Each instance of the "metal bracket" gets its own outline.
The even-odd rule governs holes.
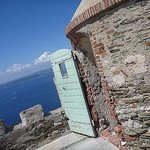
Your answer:
[[[93,119],[92,121],[92,125],[95,126]]]

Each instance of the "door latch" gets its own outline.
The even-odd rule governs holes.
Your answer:
[[[65,87],[61,88],[66,91],[66,88]]]

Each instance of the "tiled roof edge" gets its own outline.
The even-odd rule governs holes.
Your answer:
[[[86,10],[81,14],[71,21],[67,27],[66,26],[65,33],[67,37],[70,32],[71,31],[79,25],[87,20],[92,17],[99,13],[100,13],[109,8],[111,8],[116,5],[126,0],[104,0],[94,5],[88,9]]]

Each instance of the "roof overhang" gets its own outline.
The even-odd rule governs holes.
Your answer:
[[[65,31],[66,36],[69,37],[69,34],[70,32],[81,24],[83,23],[92,17],[94,17],[94,16],[103,12],[110,9],[110,8],[114,7],[124,1],[127,1],[125,0],[99,0],[101,1],[97,3],[89,8],[79,15],[73,19],[72,20],[66,28]]]

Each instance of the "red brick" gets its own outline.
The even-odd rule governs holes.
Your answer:
[[[132,105],[133,108],[137,108],[137,106],[134,102]]]
[[[87,98],[90,102],[91,100],[92,99],[90,95],[88,95]]]
[[[113,112],[110,112],[110,115],[114,117],[118,116]]]
[[[96,37],[94,37],[93,40],[96,40]]]
[[[96,56],[95,59],[100,59],[100,57],[98,56]]]
[[[119,102],[119,100],[115,100],[114,104],[115,103],[118,104]]]
[[[96,111],[95,105],[94,107],[93,105],[92,111]]]
[[[113,105],[109,106],[108,106],[111,111],[112,109],[112,112],[115,108],[115,106]]]
[[[98,114],[95,107],[94,105],[91,112],[93,120],[96,121],[98,120]]]
[[[107,82],[107,80],[101,80],[102,83]]]
[[[99,48],[100,52],[102,50],[104,50],[104,46],[103,46]]]
[[[103,0],[104,2],[105,8],[107,8],[107,0]]]
[[[109,93],[109,91],[108,90],[104,90],[104,93]]]
[[[102,63],[98,62],[96,62],[97,67],[99,68],[101,66],[102,68]]]
[[[105,99],[111,100],[111,99],[109,95],[106,96],[105,94]]]
[[[96,41],[91,44],[95,45],[96,43]]]
[[[89,81],[85,78],[81,81],[85,82]]]
[[[92,93],[89,91],[86,93],[89,95]]]
[[[117,138],[110,141],[110,142],[116,146],[119,147],[120,143],[121,143],[119,138]]]
[[[90,99],[87,100],[90,102],[92,102],[93,101],[91,97]]]
[[[101,136],[107,137],[112,135],[110,133],[107,129],[101,132]]]
[[[119,150],[128,150],[126,146],[120,145]]]
[[[103,72],[103,70],[98,70],[98,72]]]
[[[102,9],[101,2],[98,2],[100,3],[97,3],[96,7],[97,5],[97,12],[100,12]]]
[[[118,138],[123,139],[123,132],[119,132],[121,133],[117,133]]]
[[[130,137],[127,135],[123,136],[125,137],[125,141],[130,142],[131,142]]]
[[[97,11],[98,13],[97,8],[95,4],[94,7],[95,11],[94,11],[96,15]]]
[[[125,141],[129,142],[139,140],[139,138],[137,137],[131,137],[127,135],[124,135],[125,139]]]
[[[91,92],[94,93],[94,91],[95,90],[91,89]]]
[[[102,83],[102,87],[106,87],[108,85],[106,83]]]
[[[112,135],[108,137],[109,141],[113,144],[118,147],[119,146],[121,142],[119,138],[118,139],[117,135]]]
[[[91,98],[91,95],[88,95],[87,98]]]
[[[82,70],[80,70],[80,73],[84,73],[84,71]]]
[[[116,3],[116,0],[113,0],[114,3]]]
[[[85,75],[85,73],[81,73],[81,76],[84,77]]]
[[[113,116],[109,116],[112,118],[110,119],[117,120],[117,118]]]
[[[87,10],[88,18],[90,17],[90,13],[89,9]]]
[[[91,16],[95,15],[93,13],[92,7],[88,8],[90,9]]]
[[[86,92],[88,92],[90,89],[91,88],[86,88]]]
[[[102,63],[100,62],[96,62],[97,66],[102,66]]]
[[[96,59],[96,63],[101,62],[100,58],[98,59]]]
[[[94,48],[96,48],[104,45],[102,44],[104,43],[99,43],[95,45]]]
[[[105,32],[108,34],[115,32],[113,31],[115,30],[110,30]]]
[[[98,42],[101,42],[101,39],[99,39]]]
[[[98,66],[99,69],[103,69],[103,66]]]
[[[113,75],[116,75],[120,73],[120,72],[121,71],[117,70],[113,72]]]
[[[83,69],[83,68],[82,64],[79,64],[79,69]]]
[[[102,57],[105,57],[107,55],[104,53],[103,52]]]
[[[120,133],[124,128],[125,127],[119,125],[114,127],[114,131],[117,133]]]
[[[102,54],[106,52],[106,50],[101,50],[103,51],[99,51],[95,54]]]
[[[111,36],[107,35],[107,39],[110,39],[110,37]]]
[[[123,70],[120,70],[127,78],[128,76]]]
[[[114,87],[107,87],[107,90],[114,90]]]

